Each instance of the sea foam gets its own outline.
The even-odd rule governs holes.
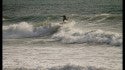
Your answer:
[[[79,29],[74,27],[73,25],[71,27],[70,25],[73,24],[75,24],[73,23],[69,23],[71,24],[69,25],[70,24],[66,24],[66,25],[61,27],[60,30],[61,31],[59,31],[52,36],[53,39],[60,41],[63,43],[73,43],[71,44],[76,43],[87,43],[102,44],[106,44],[118,46],[122,45],[122,35],[120,35],[120,34],[108,31],[104,31],[100,29],[94,30],[89,30],[85,32],[83,32],[83,31]]]
[[[29,37],[43,36],[45,36],[51,34],[52,34],[57,31],[59,27],[57,26],[51,27],[43,26],[35,27],[32,25],[26,22],[22,22],[18,24],[7,25],[9,26],[3,26],[3,38],[16,38]]]
[[[70,21],[72,22],[68,22],[65,24],[59,24],[51,26],[47,27],[49,26],[42,26],[34,27],[33,25],[26,22],[22,22],[18,24],[14,24],[6,26],[3,26],[3,38],[17,38],[32,37],[30,38],[34,37],[49,36],[47,35],[51,36],[51,38],[57,41],[59,41],[63,43],[67,43],[71,44],[72,42],[72,44],[77,43],[88,43],[101,44],[105,44],[117,46],[121,46],[122,44],[122,35],[120,35],[120,34],[108,31],[104,31],[100,29],[93,30],[89,30],[84,32],[76,27],[74,27],[76,22],[74,21]]]

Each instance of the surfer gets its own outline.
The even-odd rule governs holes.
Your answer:
[[[66,16],[65,15],[61,16],[63,17],[63,22],[66,22],[68,20]]]
[[[65,24],[67,21],[68,20],[66,16],[64,15],[60,17],[63,17],[63,22],[59,24]]]

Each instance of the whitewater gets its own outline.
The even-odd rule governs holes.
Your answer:
[[[122,49],[121,51],[122,45],[122,33],[107,31],[100,29],[95,29],[93,28],[88,30],[88,29],[81,30],[80,28],[76,27],[77,23],[77,22],[73,20],[71,21],[70,21],[65,24],[60,24],[60,22],[51,23],[51,25],[35,26],[33,24],[26,22],[21,22],[17,24],[12,24],[4,26],[3,27],[3,46],[4,44],[3,53],[3,64],[5,68],[3,68],[9,70],[7,69],[17,70],[15,69],[29,70],[33,69],[34,70],[64,70],[68,68],[69,68],[69,70],[73,69],[76,70],[85,70],[83,69],[90,70],[116,70],[121,70],[122,68],[122,59],[121,61],[122,55]],[[86,26],[94,26],[91,23]]]
[[[100,29],[94,29],[86,31],[83,31],[73,26],[77,23],[75,21],[71,21],[64,24],[54,23],[52,26],[52,24],[41,26],[34,27],[33,25],[26,22],[22,22],[18,24],[14,24],[6,26],[3,26],[3,38],[7,39],[7,38],[11,39],[9,38],[23,38],[42,37],[47,36],[52,37],[49,39],[54,39],[56,42],[56,40],[61,42],[64,43],[91,43],[102,44],[106,44],[120,46],[122,45],[122,34],[109,31],[104,31]]]

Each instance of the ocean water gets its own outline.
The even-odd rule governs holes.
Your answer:
[[[122,36],[122,0],[67,0],[3,0],[3,35],[3,69],[6,70],[122,70]],[[59,24],[62,23],[62,15],[66,15],[68,17],[68,21],[64,24]]]

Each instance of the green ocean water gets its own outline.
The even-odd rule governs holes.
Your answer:
[[[35,22],[47,20],[49,16],[50,21],[51,20],[55,20],[53,21],[61,20],[61,17],[59,16],[66,15],[70,17],[70,18],[81,19],[86,17],[84,16],[85,17],[81,17],[81,15],[85,15],[98,14],[108,13],[109,14],[122,14],[122,0],[95,0],[97,1],[93,0],[3,0],[3,18],[8,19],[6,18],[11,19],[11,22],[18,21],[35,21]]]

